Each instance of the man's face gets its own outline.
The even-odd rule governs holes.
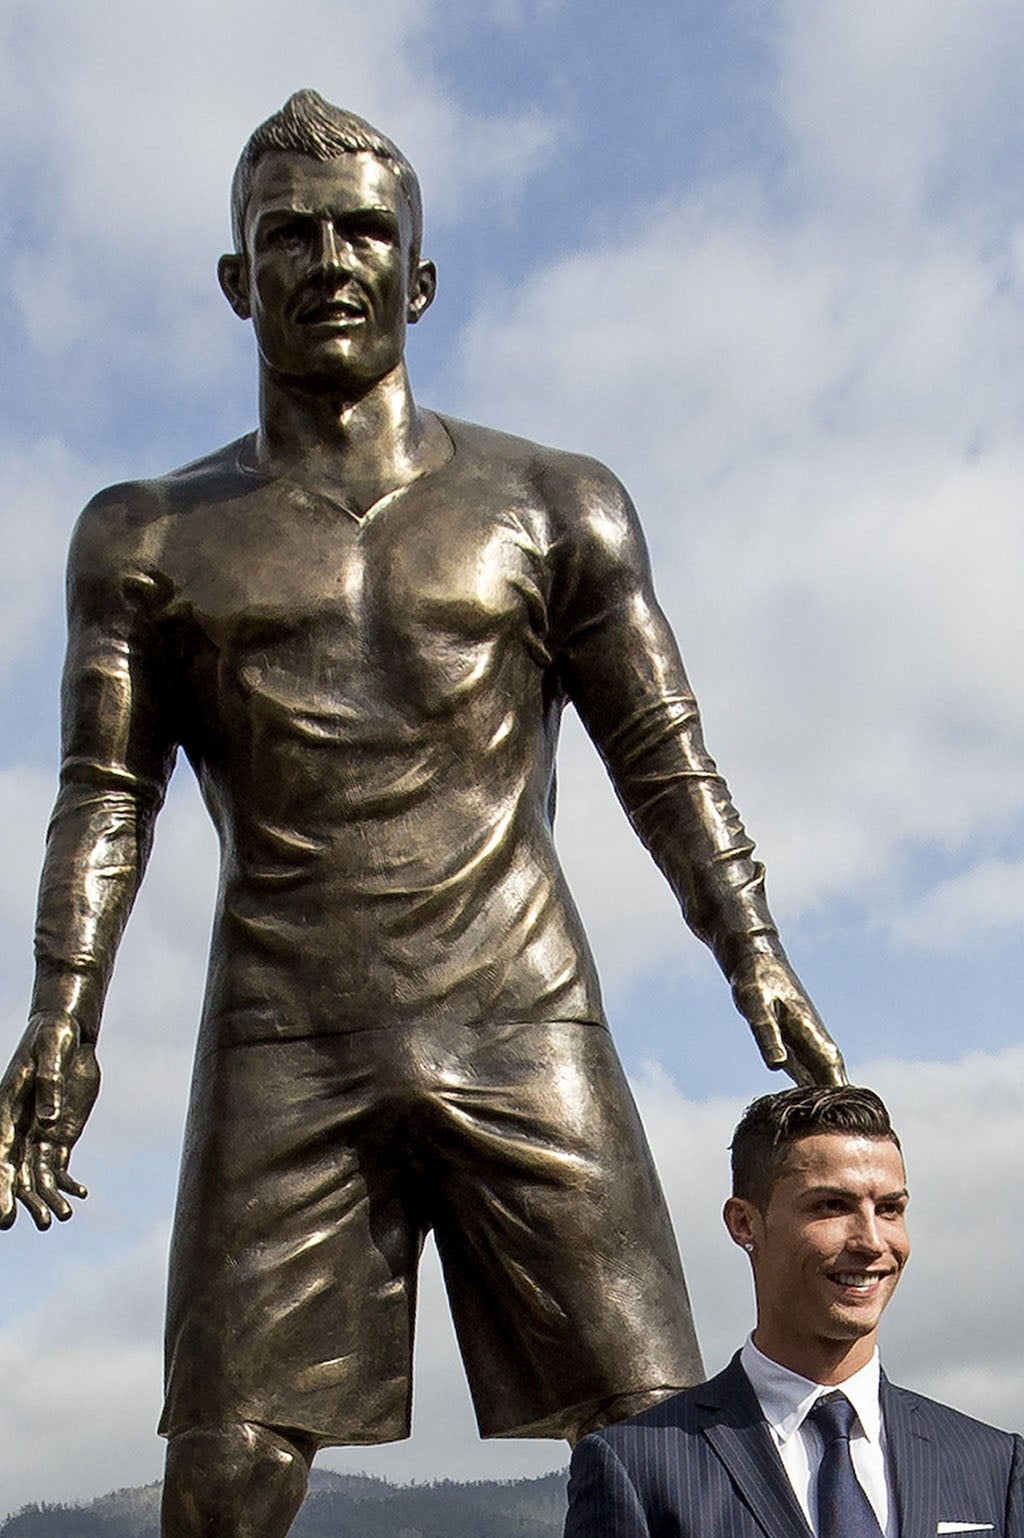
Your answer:
[[[818,1382],[827,1363],[843,1361],[843,1376],[865,1364],[873,1352],[879,1319],[894,1291],[910,1250],[904,1216],[907,1199],[904,1164],[900,1152],[891,1141],[839,1134],[817,1134],[796,1142],[772,1190],[767,1209],[763,1214],[752,1204],[731,1197],[725,1216],[734,1240],[750,1249],[759,1312],[754,1342],[772,1359]]]
[[[427,262],[411,266],[412,222],[396,171],[369,153],[347,153],[323,163],[293,152],[272,152],[256,166],[245,222],[245,260],[222,258],[220,282],[237,313],[252,316],[262,362],[271,373],[304,386],[360,396],[394,370],[402,361],[407,322],[417,320],[433,296],[433,267]]]

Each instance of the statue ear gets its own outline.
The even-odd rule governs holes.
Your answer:
[[[420,261],[413,274],[407,312],[408,323],[415,325],[432,302],[436,294],[437,278],[435,264],[430,261]]]
[[[242,256],[236,253],[221,255],[218,264],[218,279],[222,290],[235,314],[240,318],[247,319],[251,318],[246,265]]]

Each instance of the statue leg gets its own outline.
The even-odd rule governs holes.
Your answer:
[[[176,1434],[168,1441],[161,1521],[162,1538],[285,1538],[305,1494],[315,1445],[296,1435],[290,1436],[263,1426],[246,1422],[218,1427],[193,1429]]]

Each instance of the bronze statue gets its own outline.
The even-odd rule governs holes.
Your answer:
[[[572,702],[603,757],[628,815],[677,894],[690,927],[711,946],[767,1062],[801,1080],[842,1081],[842,1060],[787,961],[763,896],[763,872],[702,739],[696,704],[653,590],[642,539],[627,494],[602,465],[417,408],[403,363],[405,331],[432,303],[436,271],[420,254],[421,210],[416,176],[397,148],[363,121],[301,91],[249,139],[232,183],[235,252],[220,259],[220,284],[236,314],[253,322],[261,363],[258,431],[161,479],[108,488],[84,510],[71,547],[62,780],[42,875],[32,1018],[0,1088],[0,1227],[12,1224],[19,1200],[42,1229],[84,1193],[67,1164],[99,1089],[94,1050],[105,989],[178,747],[186,751],[221,839],[221,877],[173,1241],[168,1309],[165,1534],[283,1535],[299,1505],[316,1448],[407,1435],[416,1268],[425,1233],[434,1228],[482,1434],[574,1436],[701,1377],[699,1354],[671,1228],[641,1128],[607,1031],[593,962],[553,847],[554,761],[560,714]]]

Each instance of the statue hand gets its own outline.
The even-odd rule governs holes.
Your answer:
[[[13,1226],[19,1199],[41,1231],[49,1227],[53,1216],[64,1222],[74,1211],[66,1196],[86,1197],[87,1191],[67,1173],[71,1152],[86,1123],[99,1091],[100,1075],[93,1044],[81,1041],[75,1022],[65,1015],[40,1013],[33,1017],[0,1083],[0,1230]]]
[[[842,1055],[785,957],[772,952],[752,951],[736,968],[730,980],[735,1003],[750,1026],[768,1068],[785,1070],[797,1084],[842,1084],[847,1082]]]

